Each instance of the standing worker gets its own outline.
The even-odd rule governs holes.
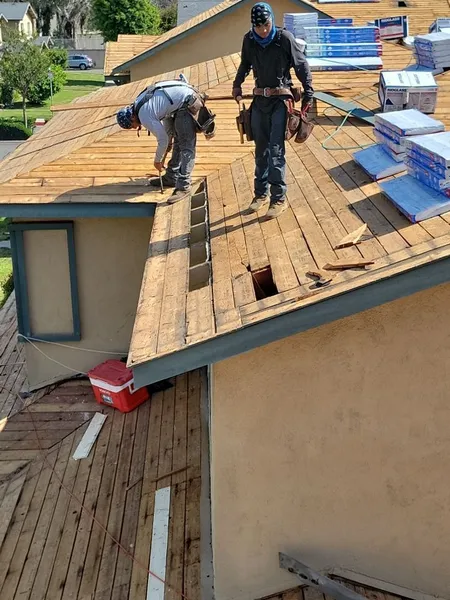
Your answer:
[[[299,91],[292,87],[290,68],[294,68],[296,74],[302,85],[304,91],[301,107],[301,111],[304,117],[311,106],[314,93],[310,68],[302,51],[291,33],[281,28],[276,27],[273,10],[269,4],[262,2],[254,5],[251,11],[252,28],[244,37],[241,55],[241,62],[234,81],[232,95],[238,103],[242,100],[242,84],[252,69],[256,86],[253,91],[254,98],[251,105],[251,129],[255,145],[255,166],[254,197],[249,209],[254,212],[258,211],[267,199],[270,183],[270,205],[267,213],[267,217],[278,217],[286,207],[285,158],[285,139],[288,109],[285,101],[300,98]]]
[[[197,124],[195,117],[203,105],[203,101],[199,93],[189,85],[183,77],[178,80],[163,81],[150,86],[139,95],[133,104],[118,111],[117,116],[117,123],[124,129],[140,129],[142,125],[150,132],[156,136],[158,144],[154,160],[154,167],[160,174],[164,168],[164,162],[172,137],[174,141],[172,156],[168,164],[167,171],[162,177],[150,181],[150,186],[159,187],[161,183],[166,187],[175,187],[174,191],[168,199],[168,203],[172,204],[189,196],[191,191],[191,176],[195,162]]]

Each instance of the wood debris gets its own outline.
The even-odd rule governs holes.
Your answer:
[[[352,246],[360,243],[362,237],[369,234],[366,233],[368,229],[367,224],[364,224],[356,230],[346,235],[338,244],[334,246],[334,249],[340,249]]]
[[[342,270],[354,268],[365,268],[366,266],[374,264],[374,260],[368,260],[364,259],[356,260],[341,259],[325,264],[323,267],[324,270]]]

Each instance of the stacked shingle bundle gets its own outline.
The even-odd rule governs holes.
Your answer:
[[[284,27],[293,34],[295,38],[305,40],[305,27],[314,27],[318,25],[318,13],[284,13]]]
[[[450,197],[450,132],[444,132],[418,137],[414,137],[406,141],[405,147],[406,153],[405,163],[407,167],[408,174],[427,186]]]
[[[441,71],[446,68],[450,67],[450,34],[442,32],[437,32],[424,35],[419,35],[415,37],[414,44],[414,54],[418,65],[437,71]]]
[[[450,30],[450,18],[438,18],[430,25],[429,29],[429,33],[444,31],[448,33]]]
[[[356,26],[339,24],[320,27],[305,27],[306,54],[313,70],[343,70],[378,69],[382,68],[382,46],[379,36],[379,28],[372,26]]]
[[[396,162],[404,162],[406,158],[406,146],[408,138],[412,136],[420,136],[432,133],[443,132],[445,128],[443,123],[432,118],[414,109],[407,109],[409,110],[385,113],[375,115],[375,123],[374,134],[377,140],[382,146],[383,150],[389,154]]]

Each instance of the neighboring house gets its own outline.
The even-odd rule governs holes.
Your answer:
[[[105,59],[104,70],[105,80],[113,80],[120,83],[129,81],[129,72],[119,73],[113,76],[112,74],[116,67],[154,46],[160,36],[148,35],[136,35],[120,34],[116,42],[106,42],[105,47]]]
[[[131,82],[161,73],[182,68],[206,60],[210,60],[241,51],[243,35],[250,27],[250,11],[254,0],[226,0],[213,8],[174,28],[159,37],[155,45],[134,57],[124,61],[113,68],[112,75],[129,71]],[[317,12],[323,16],[329,16],[318,9],[318,5],[313,5],[305,0],[276,0],[272,4],[278,23],[282,24],[284,12]]]
[[[3,37],[2,28],[3,28],[7,25],[8,21],[5,16],[1,13],[0,14],[0,45],[1,45],[3,41]]]
[[[8,27],[13,27],[25,35],[30,38],[36,35],[37,31],[37,16],[33,8],[30,3],[22,2],[0,2],[0,12],[4,15],[8,22]]]
[[[248,213],[254,169],[253,144],[240,144],[235,122],[237,104],[228,96],[240,57],[232,53],[114,88],[103,89],[52,118],[42,135],[30,138],[0,165],[0,216],[13,218],[12,244],[19,325],[32,389],[88,370],[107,358],[127,354],[137,387],[208,368],[208,384],[202,392],[202,414],[210,434],[200,440],[199,426],[185,424],[195,410],[174,398],[163,406],[150,400],[152,426],[160,432],[149,445],[158,457],[192,454],[185,437],[201,446],[206,475],[195,497],[202,502],[202,524],[191,528],[181,555],[172,553],[193,507],[184,486],[173,482],[173,496],[187,499],[172,516],[168,565],[175,565],[181,585],[171,587],[189,598],[210,597],[213,586],[216,600],[249,600],[275,594],[277,599],[318,598],[310,589],[282,594],[299,582],[278,566],[278,551],[285,551],[319,571],[347,574],[346,579],[370,586],[369,598],[393,599],[384,592],[414,600],[448,596],[448,581],[450,413],[447,377],[450,333],[445,326],[450,298],[450,220],[447,214],[413,224],[400,214],[352,159],[350,148],[373,142],[372,127],[351,117],[337,133],[343,116],[317,100],[313,136],[304,144],[287,143],[288,208],[277,221]],[[114,121],[117,107],[131,103],[144,86],[183,70],[190,82],[208,93],[210,106],[217,116],[217,136],[209,142],[199,135],[193,200],[167,205],[165,196],[146,187],[156,143],[153,137],[120,130]],[[315,89],[374,107],[379,73],[315,73]],[[368,268],[337,271],[328,287],[316,287],[308,273],[340,259],[374,261]],[[383,59],[388,67],[396,70],[412,62],[411,51],[385,42]],[[439,80],[438,117],[450,128],[450,83],[445,73]],[[178,467],[175,460],[155,475],[148,459],[154,485],[139,513],[149,532],[157,477]],[[357,246],[335,249],[342,237],[367,223],[369,236]],[[140,476],[124,477],[122,469],[116,479],[123,490],[114,507],[124,505],[125,489],[133,488],[140,501]],[[136,414],[131,412],[127,430],[114,418],[108,450],[130,435]],[[145,596],[146,580],[138,595],[127,594],[130,568],[120,566],[117,594],[127,600]],[[183,579],[183,561],[195,549],[203,566]],[[70,553],[70,529],[63,545],[64,555],[77,562],[79,553]],[[189,480],[200,467],[195,458],[187,463]],[[180,392],[183,398],[201,393],[191,385]],[[53,582],[59,593],[67,580],[64,574]],[[370,9],[347,4],[347,13]],[[203,594],[189,592],[201,581]],[[248,78],[243,92],[250,93],[253,82]],[[421,13],[421,28],[431,18]],[[432,9],[444,13],[443,1]],[[93,597],[93,590],[86,589],[82,597]]]
[[[54,45],[54,43],[51,37],[52,36],[39,36],[34,39],[34,44],[43,48],[51,49]]]

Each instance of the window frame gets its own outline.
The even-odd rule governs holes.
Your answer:
[[[70,342],[81,340],[81,327],[75,246],[74,223],[66,221],[60,222],[27,222],[11,223],[9,227],[10,234],[14,284],[16,299],[18,326],[18,331],[23,341],[27,338],[45,341]],[[24,232],[29,231],[40,231],[61,230],[66,232],[69,270],[70,289],[72,309],[72,318],[73,328],[71,332],[63,333],[47,333],[33,334],[30,323],[29,300],[25,257]]]

